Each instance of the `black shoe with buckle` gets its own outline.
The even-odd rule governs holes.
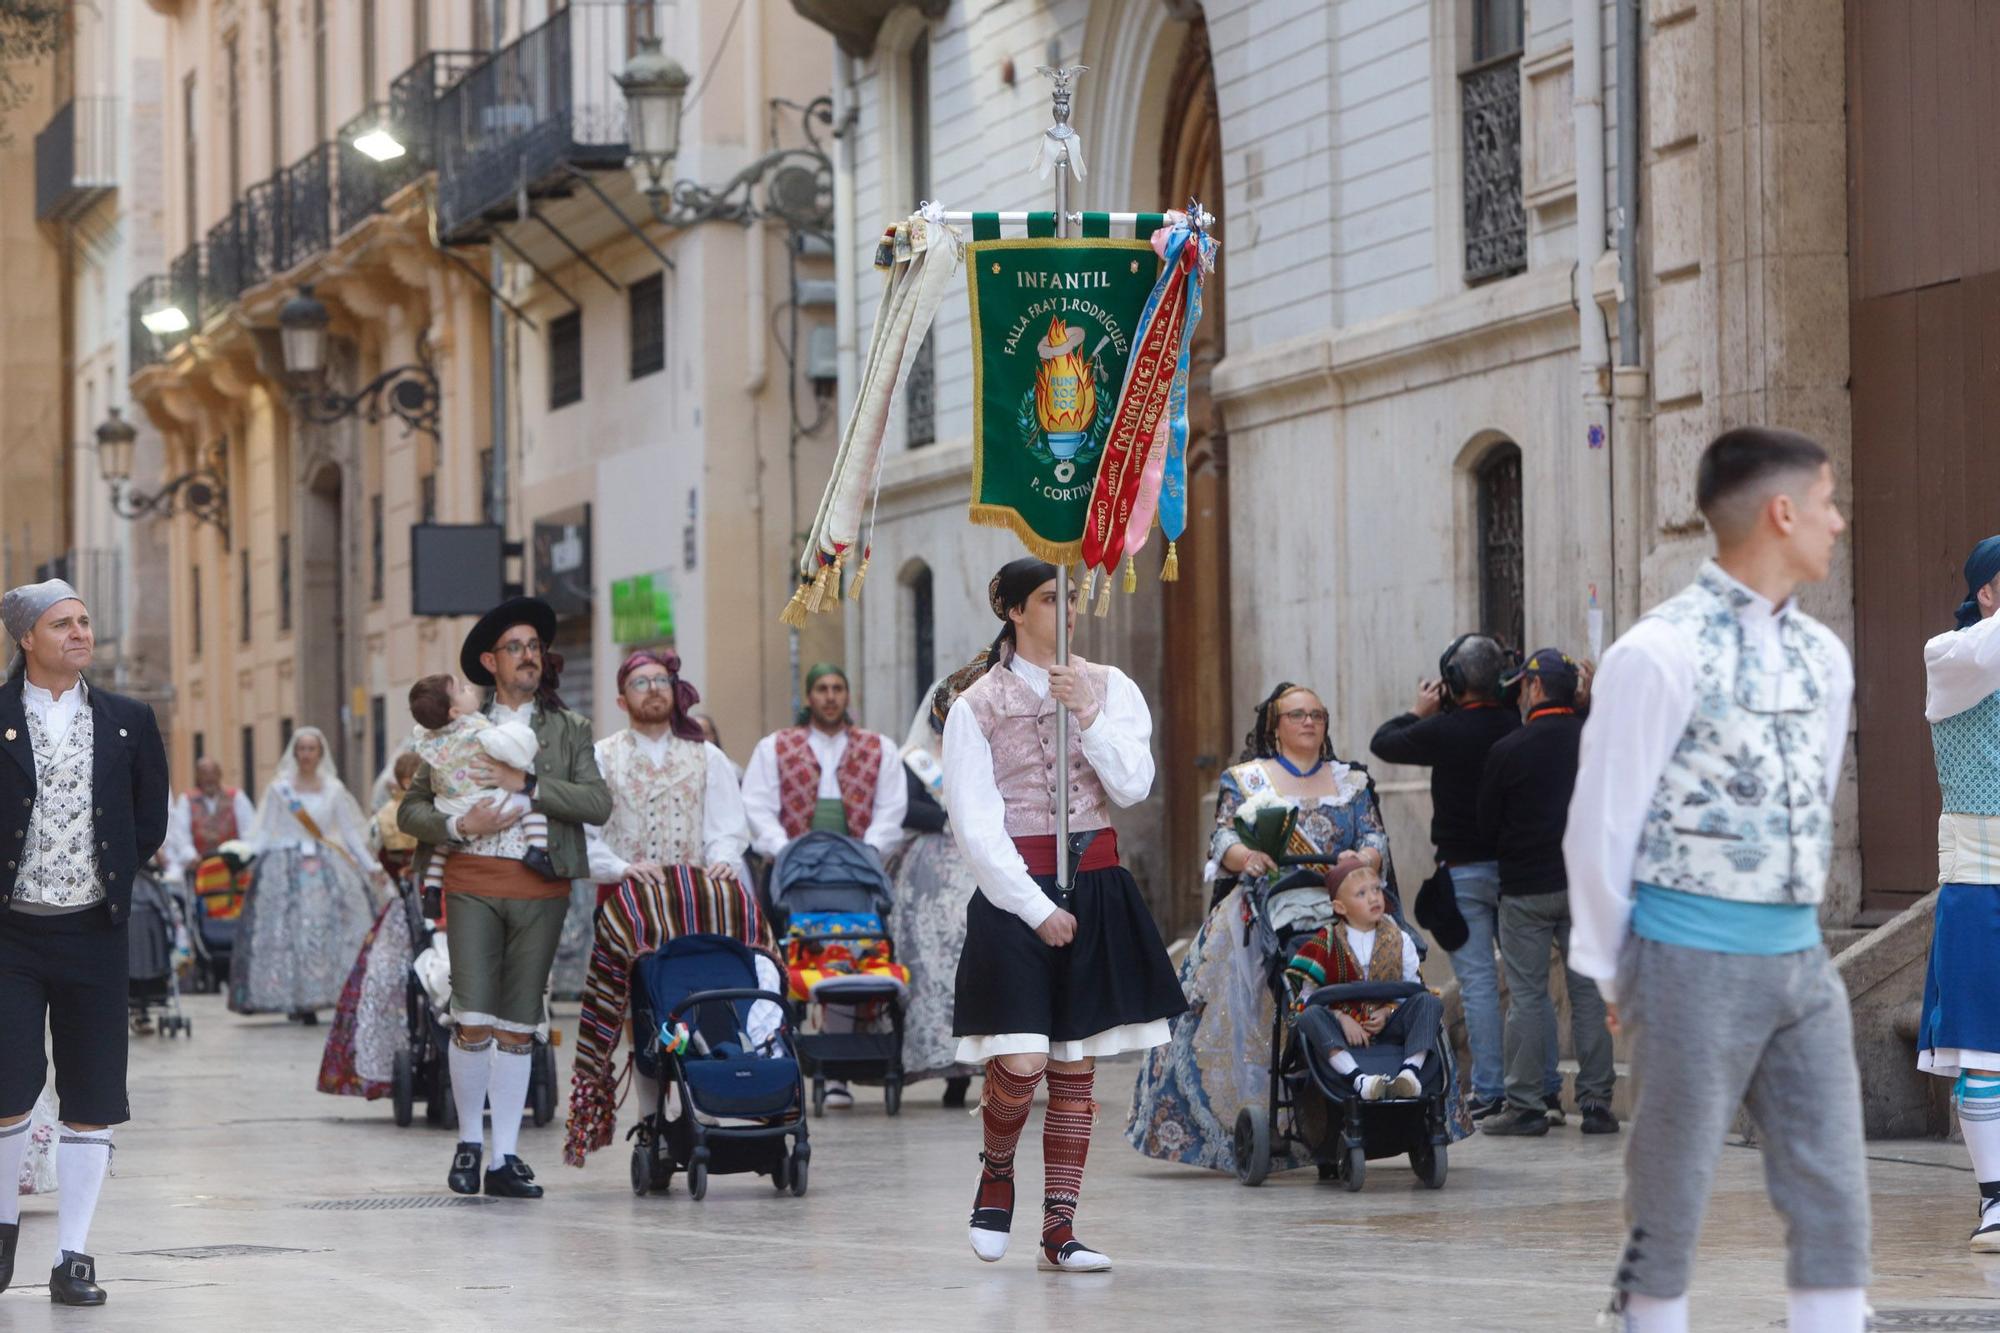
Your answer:
[[[455,1193],[463,1195],[477,1195],[480,1191],[480,1173],[483,1145],[478,1143],[459,1142],[448,1177],[448,1186]]]
[[[95,1281],[94,1259],[90,1255],[64,1250],[61,1263],[52,1269],[49,1283],[50,1297],[53,1303],[82,1307],[102,1306],[108,1300],[107,1293]]]
[[[532,1171],[519,1158],[510,1156],[496,1163],[485,1172],[484,1193],[489,1196],[525,1199],[535,1199],[543,1196],[543,1188],[535,1183]]]
[[[0,1224],[0,1292],[4,1292],[11,1282],[19,1233],[19,1223]]]

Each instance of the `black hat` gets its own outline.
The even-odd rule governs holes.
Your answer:
[[[492,651],[501,636],[516,625],[527,624],[534,628],[544,649],[552,646],[556,637],[557,621],[553,609],[541,599],[523,596],[509,599],[482,616],[470,630],[461,648],[460,663],[462,673],[473,684],[485,687],[495,686],[495,679],[479,660],[482,654]]]
[[[1448,952],[1456,952],[1469,942],[1470,930],[1456,899],[1455,886],[1448,868],[1441,864],[1420,887],[1415,904],[1414,913],[1417,922],[1431,933],[1434,940]]]

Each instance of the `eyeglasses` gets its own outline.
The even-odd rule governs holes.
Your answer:
[[[1294,709],[1280,714],[1281,719],[1296,724],[1304,724],[1308,722],[1325,727],[1331,715],[1325,710],[1312,710]]]
[[[529,656],[540,656],[543,650],[540,640],[532,640],[504,642],[496,645],[494,651],[518,659]]]
[[[627,680],[624,689],[641,694],[670,691],[674,683],[672,677],[662,676],[634,677]]]

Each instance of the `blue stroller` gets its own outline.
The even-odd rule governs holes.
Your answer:
[[[734,937],[697,933],[678,937],[639,961],[632,974],[635,1065],[660,1083],[660,1099],[628,1137],[635,1138],[630,1180],[636,1196],[667,1189],[676,1170],[685,1170],[690,1196],[703,1199],[710,1172],[768,1174],[777,1190],[805,1194],[809,1157],[803,1081],[792,1047],[794,1038],[786,996],[760,986],[753,950]],[[764,1004],[776,1005],[775,1024]]]

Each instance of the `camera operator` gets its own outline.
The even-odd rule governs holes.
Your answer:
[[[1445,871],[1466,931],[1457,949],[1450,938],[1441,938],[1459,980],[1472,1059],[1473,1117],[1481,1120],[1504,1106],[1503,1028],[1495,948],[1500,887],[1496,845],[1479,829],[1478,798],[1487,756],[1494,744],[1522,726],[1518,711],[1507,703],[1501,681],[1512,664],[1506,650],[1491,637],[1470,633],[1455,640],[1440,657],[1438,678],[1422,681],[1412,708],[1382,724],[1371,741],[1371,752],[1385,762],[1429,768],[1433,810],[1431,832],[1440,870]]]

